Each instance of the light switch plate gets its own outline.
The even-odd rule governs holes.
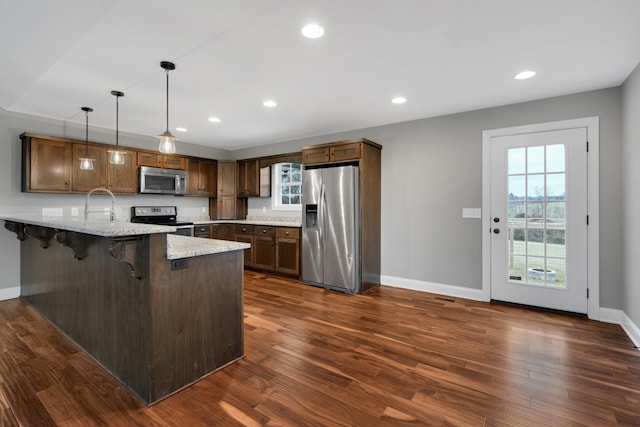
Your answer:
[[[463,208],[462,213],[463,218],[481,218],[481,208]]]

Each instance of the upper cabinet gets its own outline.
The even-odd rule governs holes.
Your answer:
[[[29,192],[71,192],[72,162],[71,144],[67,140],[59,139],[48,139],[25,134],[21,135],[23,147],[23,164],[22,191]]]
[[[23,150],[23,164],[22,191],[29,192],[86,192],[98,187],[104,187],[116,193],[124,194],[135,193],[137,189],[137,184],[135,151],[128,150],[124,152],[124,164],[114,165],[107,163],[109,145],[88,144],[88,151],[83,143],[69,139],[42,136],[25,133],[21,135]],[[94,170],[83,170],[79,168],[80,163],[79,158],[86,156],[94,160]]]
[[[302,163],[306,165],[345,162],[357,161],[361,159],[366,150],[364,150],[364,146],[369,146],[380,149],[380,145],[363,138],[349,140],[326,144],[302,147]]]
[[[238,196],[243,197],[260,197],[260,177],[259,162],[258,158],[253,160],[242,160],[237,162],[238,190]]]
[[[209,197],[215,197],[217,193],[217,178],[216,161],[212,160],[196,158],[189,158],[187,161],[187,195]]]
[[[151,152],[137,152],[137,165],[142,166],[155,167],[167,169],[175,169],[186,170],[187,166],[187,158],[181,156],[160,154]]]

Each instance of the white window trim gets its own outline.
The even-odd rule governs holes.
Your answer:
[[[282,205],[277,202],[280,200],[280,194],[278,190],[279,188],[278,183],[279,175],[277,169],[277,165],[273,165],[272,182],[272,186],[271,209],[274,211],[283,211],[300,212],[302,209],[302,204],[298,205]]]

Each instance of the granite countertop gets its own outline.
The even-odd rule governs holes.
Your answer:
[[[27,224],[40,226],[106,237],[115,237],[133,235],[161,233],[170,233],[176,231],[176,227],[159,225],[141,224],[127,222],[118,220],[111,222],[107,219],[90,219],[85,221],[83,217],[44,217],[40,215],[16,214],[0,214],[0,220],[11,221]]]
[[[167,236],[167,259],[177,259],[232,251],[237,250],[243,250],[249,248],[251,244],[232,241],[221,240],[201,238],[169,234]]]

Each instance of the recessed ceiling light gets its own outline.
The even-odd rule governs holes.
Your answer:
[[[178,127],[174,129],[177,131],[180,132],[187,132],[187,128],[182,127]]]
[[[301,31],[304,36],[308,38],[312,38],[313,39],[322,37],[324,34],[324,28],[317,24],[307,24],[309,25],[304,26]]]
[[[534,71],[523,71],[514,76],[515,79],[520,80],[528,79],[536,75],[536,72]]]
[[[208,118],[208,121],[215,123],[220,123],[221,121],[221,119],[217,117],[212,117]]]
[[[264,106],[267,107],[272,108],[277,106],[277,103],[275,101],[271,100],[265,100],[263,103]]]
[[[402,104],[406,102],[406,98],[402,97],[396,97],[392,99],[392,103],[397,104]]]

